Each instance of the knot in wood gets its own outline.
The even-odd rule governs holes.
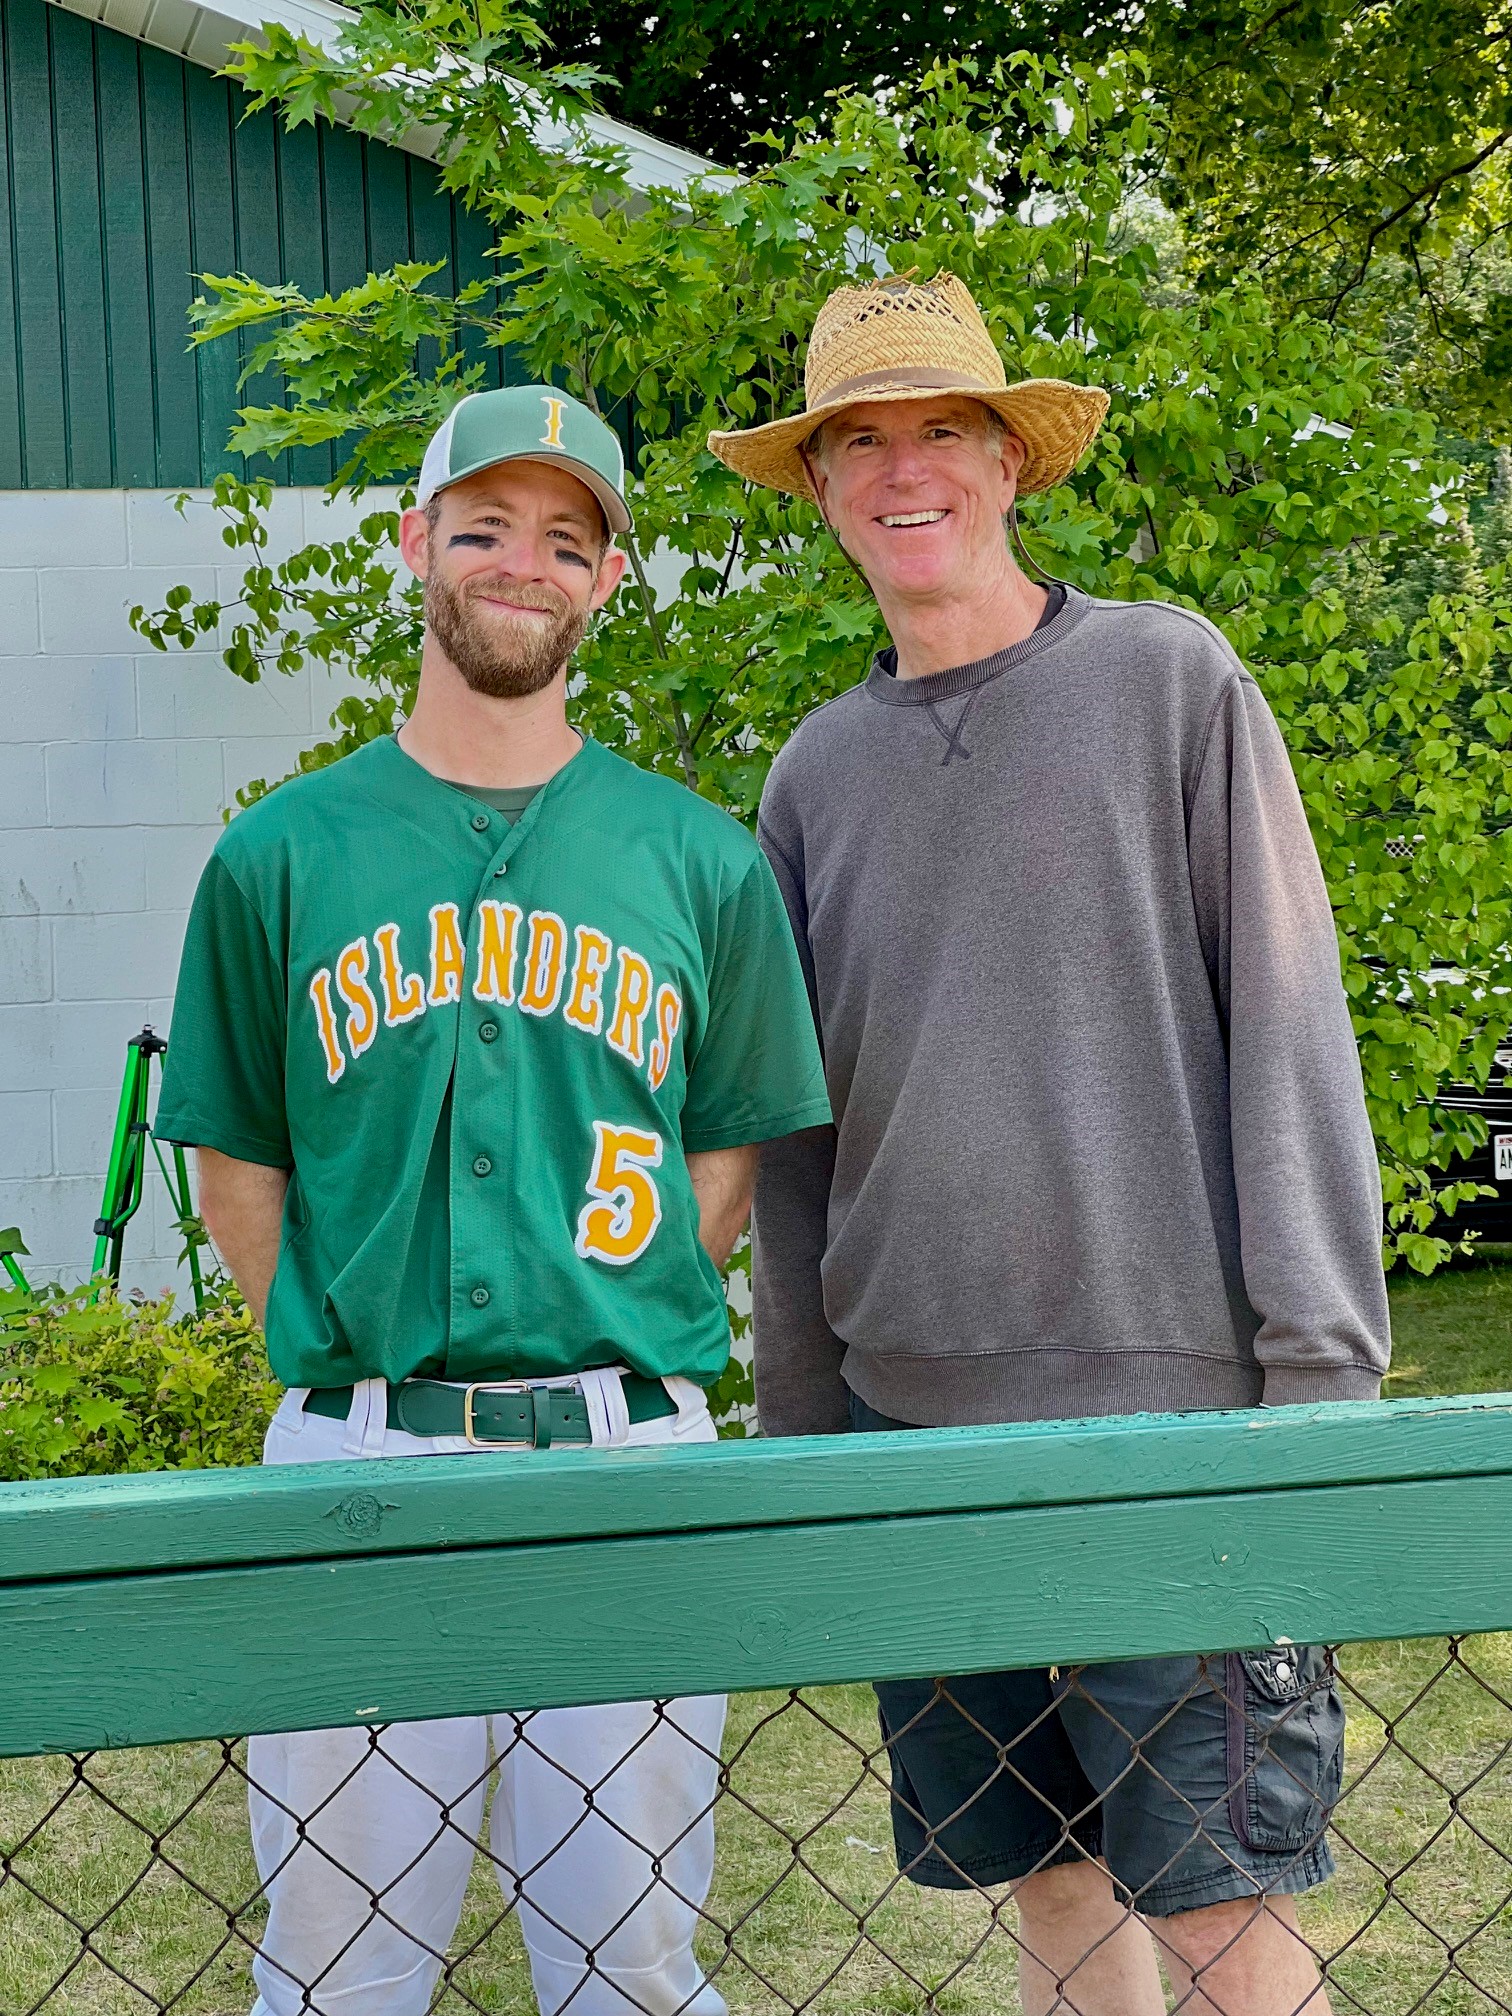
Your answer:
[[[359,1491],[348,1494],[326,1515],[334,1518],[340,1531],[347,1537],[355,1539],[367,1538],[377,1534],[381,1527],[385,1511],[393,1508],[378,1500],[373,1494]]]

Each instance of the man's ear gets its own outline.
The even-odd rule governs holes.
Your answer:
[[[598,575],[590,599],[590,608],[595,611],[603,607],[611,598],[620,584],[628,564],[626,553],[611,545],[605,551],[600,563]]]
[[[828,507],[829,484],[827,475],[817,457],[810,452],[815,436],[811,436],[807,444],[800,444],[798,452],[801,464],[808,478],[816,507],[824,524],[839,541]]]
[[[1002,509],[1005,513],[1017,495],[1017,479],[1027,455],[1027,446],[1021,439],[1009,433],[1004,436],[1001,454],[1004,478]]]
[[[422,581],[427,577],[430,560],[430,528],[424,511],[419,508],[410,508],[401,515],[399,541],[401,556],[412,573]]]
[[[819,514],[826,526],[834,530],[828,507],[829,482],[824,468],[805,453],[804,466],[809,476]]]

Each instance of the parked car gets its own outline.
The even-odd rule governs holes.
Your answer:
[[[1461,1202],[1452,1214],[1441,1214],[1429,1228],[1437,1236],[1456,1239],[1471,1231],[1487,1241],[1512,1241],[1512,1033],[1510,1029],[1494,1054],[1492,1068],[1484,1091],[1466,1083],[1453,1083],[1440,1089],[1436,1102],[1444,1108],[1481,1115],[1486,1124],[1487,1140],[1468,1155],[1455,1157],[1443,1171],[1433,1173],[1434,1191],[1471,1180],[1494,1193]],[[1397,998],[1405,1006],[1425,989],[1430,995],[1440,989],[1456,990],[1466,986],[1466,974],[1448,964],[1428,968],[1400,990]],[[1388,851],[1401,851],[1389,842]]]
[[[1450,1217],[1441,1217],[1432,1228],[1437,1235],[1453,1237],[1472,1231],[1489,1240],[1512,1241],[1512,1038],[1510,1034],[1505,1047],[1496,1050],[1493,1070],[1484,1092],[1466,1084],[1446,1087],[1438,1100],[1446,1108],[1480,1114],[1487,1124],[1488,1140],[1468,1156],[1458,1157],[1435,1179],[1435,1186],[1469,1180],[1495,1187],[1495,1195],[1477,1197],[1461,1203]]]

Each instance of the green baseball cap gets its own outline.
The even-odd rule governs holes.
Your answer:
[[[532,385],[502,388],[470,394],[459,401],[428,444],[419,477],[416,503],[422,507],[444,488],[483,469],[514,460],[529,459],[557,464],[578,478],[599,500],[611,536],[629,531],[632,521],[625,495],[624,455],[615,432],[584,404],[551,386]]]

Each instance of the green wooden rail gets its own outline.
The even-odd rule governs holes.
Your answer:
[[[114,1747],[229,1734],[775,1685],[807,1684],[1315,1640],[1339,1641],[1512,1628],[1512,1394],[1463,1398],[620,1452],[564,1450],[0,1486],[0,1755]]]

